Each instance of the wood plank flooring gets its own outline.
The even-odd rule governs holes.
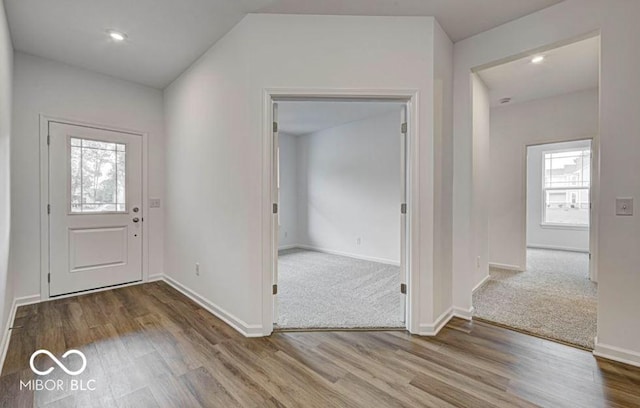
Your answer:
[[[640,407],[640,369],[595,358],[587,352],[482,323],[453,320],[434,338],[413,336],[405,332],[301,332],[275,333],[269,338],[247,339],[162,281],[140,285],[20,307],[0,380],[0,405],[6,407],[329,407]],[[67,388],[37,391],[20,390],[20,381],[27,383],[35,377],[28,365],[31,354],[39,348],[48,349],[59,358],[68,349],[74,348],[86,353],[87,369],[76,377],[69,377],[45,355],[35,359],[38,369],[55,368],[46,378],[66,382],[71,378],[84,381],[95,380],[95,390],[72,391]],[[73,370],[80,366],[77,356],[61,360]]]

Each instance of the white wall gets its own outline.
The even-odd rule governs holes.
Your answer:
[[[527,181],[526,185],[527,191],[527,206],[526,210],[527,224],[526,234],[528,247],[548,249],[568,250],[585,252],[589,252],[589,232],[588,228],[583,229],[546,226],[541,225],[543,214],[543,199],[542,195],[543,181],[543,153],[550,149],[581,149],[590,147],[589,141],[570,142],[549,144],[533,146],[528,149],[527,162]]]
[[[279,230],[279,248],[289,248],[299,243],[298,235],[298,207],[299,203],[298,194],[298,160],[297,143],[298,137],[281,132],[279,133],[280,183],[279,214],[280,229]]]
[[[161,91],[45,59],[17,52],[15,56],[13,127],[11,150],[12,160],[12,220],[14,227],[11,234],[10,272],[16,277],[16,296],[40,294],[40,222],[39,135],[40,131],[39,114],[140,131],[149,133],[149,196],[163,198],[164,167],[163,158],[163,126],[162,95]],[[163,273],[163,208],[146,210],[145,221],[149,223],[150,247],[149,268],[150,274]]]
[[[482,159],[489,156],[490,146],[490,97],[488,88],[478,74],[472,74],[472,83],[473,109],[472,111],[473,131],[472,162],[473,173],[472,208],[472,229],[477,232],[473,237],[471,254],[475,255],[475,259],[471,266],[471,280],[475,287],[489,275],[488,258],[488,242],[487,238],[489,229],[488,216],[489,191],[488,186],[490,181],[489,174],[489,162]]]
[[[452,250],[453,172],[453,44],[436,20],[434,30],[434,87],[433,91],[434,105],[434,149],[437,153],[434,157],[435,200],[434,209],[434,236],[438,238],[434,242],[434,273],[432,287],[438,289],[433,291],[434,317],[441,316],[451,311],[452,301]]]
[[[270,285],[263,281],[269,251],[263,251],[263,244],[269,240],[269,219],[263,184],[268,176],[262,172],[263,141],[263,93],[264,88],[361,89],[413,89],[419,94],[417,137],[419,141],[419,187],[413,203],[419,213],[420,227],[412,231],[417,247],[412,254],[420,279],[414,295],[420,298],[419,312],[413,314],[410,325],[417,330],[420,324],[431,325],[434,319],[433,292],[441,289],[433,286],[434,260],[434,202],[440,198],[435,195],[434,157],[438,154],[434,146],[434,18],[327,16],[249,15],[164,91],[167,138],[167,196],[166,271],[171,277],[187,287],[193,288],[240,326],[256,334],[270,332]],[[202,263],[200,278],[194,274],[194,262]]]
[[[400,264],[400,216],[401,192],[401,143],[400,134],[401,114],[399,105],[394,112],[349,123],[302,136],[297,138],[298,244],[305,247],[341,253],[347,255],[386,263]]]
[[[628,0],[567,0],[558,4],[459,42],[454,45],[455,76],[454,91],[454,300],[456,307],[466,308],[471,306],[471,291],[475,283],[469,271],[474,257],[471,244],[478,233],[469,227],[473,201],[468,198],[473,190],[472,159],[473,132],[472,127],[471,69],[516,56],[522,56],[542,47],[546,48],[599,30],[601,34],[600,130],[600,187],[599,202],[594,202],[594,209],[598,215],[596,229],[598,248],[595,259],[599,273],[598,308],[598,332],[596,353],[640,364],[640,297],[636,295],[640,289],[640,275],[637,268],[640,263],[640,216],[620,217],[615,215],[615,198],[619,196],[640,197],[640,146],[640,115],[636,114],[640,102],[640,81],[636,80],[640,68],[640,47],[629,39],[640,38],[640,26],[636,21],[640,11],[640,2]]]
[[[522,270],[526,267],[525,204],[525,155],[527,145],[583,139],[598,136],[598,89],[592,89],[583,91],[511,105],[495,107],[491,109],[490,189],[489,214],[489,259],[491,263]],[[567,236],[575,243],[571,246],[584,247],[576,242],[586,243],[588,250],[588,233],[580,232],[581,238]],[[542,236],[534,233],[530,238],[531,243],[545,244],[552,241],[538,239]],[[573,235],[569,231],[553,230],[561,235]]]
[[[0,355],[4,345],[2,341],[8,330],[7,324],[14,295],[12,278],[8,272],[8,265],[10,245],[11,215],[10,161],[11,123],[12,101],[12,85],[13,49],[6,18],[4,3],[0,1]]]

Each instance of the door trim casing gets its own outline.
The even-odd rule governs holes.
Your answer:
[[[47,141],[49,125],[52,122],[130,134],[142,137],[142,217],[148,217],[148,133],[134,130],[84,121],[76,119],[62,118],[44,114],[39,114],[40,172],[40,195],[39,199],[40,209],[40,300],[45,301],[51,298],[49,290],[48,274],[50,261],[49,240],[49,227],[47,206],[49,195],[49,164],[48,145]],[[149,243],[148,222],[142,222],[142,282],[147,282],[149,278]],[[67,295],[54,296],[58,298],[104,290],[103,287]],[[131,285],[130,282],[108,288]]]
[[[263,336],[269,336],[273,331],[273,296],[272,292],[273,276],[273,252],[274,246],[273,235],[272,192],[273,174],[272,170],[274,165],[272,155],[273,144],[272,101],[316,99],[357,100],[386,100],[406,103],[408,118],[408,130],[407,137],[410,142],[407,169],[407,234],[407,278],[406,329],[412,333],[420,333],[419,316],[420,303],[419,282],[419,185],[418,181],[419,169],[419,125],[418,121],[419,91],[415,89],[367,89],[313,88],[263,88],[262,117],[262,199],[261,203],[262,233],[262,288],[262,320]]]

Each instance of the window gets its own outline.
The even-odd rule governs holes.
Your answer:
[[[125,186],[126,172],[126,144],[96,141],[88,139],[70,138],[70,207],[71,213],[122,212],[126,210]]]
[[[590,147],[577,149],[549,151],[543,153],[543,169],[544,173],[543,188],[543,224],[584,227],[589,227],[590,201],[591,153]]]

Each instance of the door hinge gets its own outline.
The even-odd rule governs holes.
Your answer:
[[[278,205],[277,203],[273,203],[273,205],[272,210],[273,214],[277,214],[278,212]]]
[[[49,204],[47,204],[47,214],[50,214],[51,210],[51,205]]]
[[[50,273],[48,273],[48,283],[50,283]]]
[[[401,214],[406,214],[407,212],[407,205],[406,203],[402,203],[401,206]]]
[[[406,294],[407,292],[407,288],[405,283],[402,283],[400,286],[400,290],[402,294]]]
[[[408,127],[407,123],[402,123],[401,128],[401,133],[405,134],[406,132],[407,134],[408,128]]]
[[[274,133],[278,132],[278,123],[274,121],[273,124],[273,131]]]
[[[278,293],[278,286],[277,284],[273,284],[272,289],[272,294],[275,295]]]
[[[591,253],[589,253],[589,259],[590,261],[592,256]]]
[[[47,145],[50,145],[50,135],[47,135]]]

